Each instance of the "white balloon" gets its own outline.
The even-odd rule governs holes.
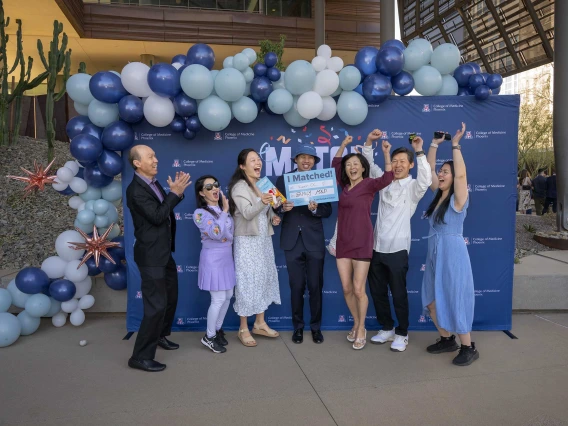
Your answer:
[[[319,46],[317,50],[317,55],[322,57],[325,59],[331,58],[332,53],[332,49],[328,45],[324,44],[320,46]]]
[[[76,102],[74,102],[74,108],[79,115],[87,116],[88,114],[88,104],[83,104]]]
[[[329,69],[330,70],[323,70],[317,74],[316,79],[313,90],[321,96],[330,96],[336,91],[339,86],[339,76],[333,70]]]
[[[66,167],[62,167],[58,169],[56,174],[57,176],[58,181],[62,182],[63,183],[69,183],[73,178],[75,174],[74,174],[72,170]]]
[[[442,78],[442,86],[440,90],[435,94],[439,96],[442,95],[448,95],[452,96],[457,95],[458,91],[458,84],[454,77],[450,75],[443,75]]]
[[[86,279],[80,282],[75,283],[76,291],[74,298],[79,298],[79,299],[83,297],[88,294],[91,290],[92,286],[92,280],[90,276],[89,275]]]
[[[317,93],[313,91],[309,91],[301,95],[298,100],[297,105],[297,109],[299,114],[303,117],[307,119],[311,119],[315,118],[322,112],[323,108],[323,102],[321,96]]]
[[[66,167],[72,170],[74,176],[78,173],[79,169],[79,165],[74,161],[67,161],[64,165],[64,167]]]
[[[52,317],[52,324],[56,327],[60,327],[64,326],[67,320],[67,313],[61,312],[59,312]]]
[[[139,97],[148,97],[153,94],[153,93],[147,82],[147,78],[150,67],[140,62],[133,62],[128,64],[122,69],[121,76],[121,80],[124,87],[129,93]]]
[[[69,185],[68,183],[62,182],[58,182],[60,181],[56,178],[54,181],[54,183],[52,185],[53,189],[57,191],[62,191],[66,189]]]
[[[251,48],[246,48],[241,52],[246,55],[249,59],[250,64],[254,64],[256,62],[257,58],[257,54],[255,50]]]
[[[69,207],[73,208],[73,209],[77,210],[80,205],[84,203],[84,201],[78,196],[73,196],[69,199],[68,203]]]
[[[156,127],[164,127],[169,125],[175,117],[175,110],[172,102],[168,97],[163,97],[153,94],[145,101],[143,108],[145,118],[150,124]]]
[[[70,187],[75,193],[80,194],[84,193],[87,190],[88,186],[85,180],[81,178],[74,176],[76,177],[73,177],[69,184]]]
[[[77,259],[78,260],[72,260],[67,263],[65,270],[65,275],[68,279],[74,283],[76,282],[80,282],[86,279],[88,275],[88,268],[86,264],[81,265],[78,269],[78,265],[82,261]]]
[[[65,270],[67,266],[68,262],[64,260],[58,256],[52,256],[47,258],[42,262],[41,269],[47,274],[49,278],[54,279],[63,277],[65,274]]]
[[[75,298],[72,299],[61,303],[61,309],[63,312],[70,313],[74,312],[78,307],[78,300]]]
[[[182,64],[178,62],[174,63],[171,65],[177,70],[179,70],[183,64]]]
[[[337,106],[335,101],[330,95],[322,97],[323,104],[323,108],[321,113],[316,118],[322,121],[327,121],[333,118],[336,114],[337,110]]]
[[[84,295],[79,301],[78,307],[83,310],[89,309],[93,306],[95,302],[95,298],[91,295]]]
[[[84,312],[80,309],[76,309],[70,316],[70,320],[71,324],[75,326],[79,326],[83,324],[85,320],[85,316]]]
[[[327,62],[326,58],[322,56],[315,56],[311,62],[311,63],[315,71],[318,72],[322,71],[326,68]]]
[[[81,235],[80,233],[74,230],[65,231],[58,236],[55,242],[56,251],[60,258],[68,262],[74,260],[81,259],[84,253],[84,250],[75,250],[69,247],[71,242],[85,243],[85,239]]]
[[[344,64],[343,60],[339,57],[333,57],[329,59],[328,59],[326,64],[328,69],[332,70],[337,73],[340,72],[344,65]]]

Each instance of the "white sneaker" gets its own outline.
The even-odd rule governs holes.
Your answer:
[[[394,329],[393,329],[389,331],[381,330],[376,335],[371,338],[371,343],[376,344],[383,344],[389,341],[393,341],[395,337],[395,333]]]
[[[405,351],[408,344],[408,336],[409,335],[405,336],[396,335],[392,344],[391,345],[391,350],[401,352]]]

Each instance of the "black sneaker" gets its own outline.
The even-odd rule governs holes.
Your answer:
[[[201,339],[201,343],[215,353],[222,353],[226,352],[226,348],[222,346],[217,343],[216,337],[210,338],[206,335]]]
[[[222,346],[227,346],[228,344],[228,342],[225,337],[225,333],[222,328],[217,331],[216,339],[218,344]]]
[[[459,348],[455,340],[455,335],[448,337],[441,337],[437,339],[436,343],[427,347],[427,352],[434,354],[438,354],[446,352],[452,352],[458,350]]]
[[[452,360],[453,364],[459,366],[467,366],[471,364],[479,358],[479,352],[476,350],[474,341],[471,346],[467,346],[462,344],[460,350],[459,354]]]

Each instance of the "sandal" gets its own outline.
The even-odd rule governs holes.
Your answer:
[[[254,323],[253,326],[252,333],[255,334],[267,337],[276,338],[274,337],[279,337],[279,333],[276,331],[270,328],[266,323],[260,324],[258,324]]]
[[[251,335],[247,336],[243,336],[243,333],[248,332],[250,331],[247,329],[240,329],[238,333],[238,337],[242,344],[247,347],[253,347],[257,346],[257,343]]]
[[[351,343],[355,342],[356,338],[356,334],[355,329],[351,329],[347,336],[347,340]]]
[[[353,349],[358,350],[360,350],[364,348],[366,344],[366,337],[367,331],[365,328],[365,337],[363,338],[356,338],[354,343],[353,344]]]

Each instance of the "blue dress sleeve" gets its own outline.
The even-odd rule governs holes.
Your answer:
[[[469,205],[469,194],[464,205],[461,211],[458,211],[455,205],[455,194],[452,194],[450,200],[450,206],[455,213],[461,214],[466,212]]]

